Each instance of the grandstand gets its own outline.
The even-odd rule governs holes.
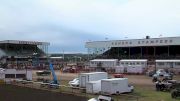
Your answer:
[[[147,60],[156,59],[180,59],[180,37],[167,37],[155,38],[151,38],[148,36],[144,39],[138,39],[120,40],[101,41],[88,42],[87,41],[85,46],[88,50],[88,53],[90,57],[99,58],[104,58],[109,59],[107,58],[116,59],[149,59]]]
[[[24,65],[28,66],[27,65],[37,64],[37,57],[39,61],[46,60],[44,58],[48,52],[48,47],[50,44],[51,43],[43,42],[27,41],[11,40],[6,40],[4,41],[0,41],[0,62],[1,66],[6,63],[7,65],[4,67],[9,66],[10,68],[15,67],[23,67]],[[42,60],[39,60],[40,59]]]

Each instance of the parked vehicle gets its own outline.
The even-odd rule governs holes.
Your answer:
[[[113,74],[114,78],[124,78],[124,74]]]
[[[158,81],[162,81],[171,80],[173,79],[173,74],[172,73],[168,73],[163,69],[159,69],[155,72],[157,73],[153,75],[153,77],[152,81],[154,82]],[[163,80],[161,80],[161,79],[162,79]]]
[[[170,91],[174,89],[174,87],[175,89],[178,84],[177,80],[168,80],[166,81],[157,81],[156,84],[156,90],[159,91]]]
[[[78,87],[79,85],[79,78],[77,78],[73,79],[71,82],[70,80],[68,84],[71,86],[73,86]]]
[[[92,98],[87,101],[114,101],[112,97],[100,95],[98,98]]]
[[[172,88],[172,83],[166,82],[157,81],[156,84],[156,90],[159,91],[170,91]]]

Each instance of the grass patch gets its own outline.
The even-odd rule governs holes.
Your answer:
[[[166,92],[156,91],[155,88],[146,86],[136,86],[135,89],[134,95],[136,95],[140,97],[139,101],[180,101],[180,99],[172,99],[171,97],[171,93],[170,92]]]

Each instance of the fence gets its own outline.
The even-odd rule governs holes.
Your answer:
[[[11,83],[8,82],[8,84],[11,84],[17,86],[26,87],[36,89],[38,89],[46,91],[50,91],[59,93],[72,94],[78,96],[86,97],[87,99],[87,100],[91,98],[95,98],[93,97],[97,98],[98,96],[99,95],[91,94],[86,93],[86,89],[84,88],[74,87],[63,85],[52,85],[55,87],[50,87],[49,85],[51,84],[47,83],[37,82],[22,80],[19,80],[15,79],[16,80],[11,80]],[[137,96],[130,95],[126,94],[121,94],[117,95],[107,95],[113,98],[114,100],[115,101],[139,101],[140,98]]]

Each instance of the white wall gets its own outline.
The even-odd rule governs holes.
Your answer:
[[[5,71],[1,72],[0,73],[0,77],[1,79],[5,79],[5,74],[25,74],[28,80],[32,80],[32,71],[31,70],[27,70],[27,76],[26,74],[26,70],[22,70],[10,69],[5,69]]]
[[[107,59],[106,59],[102,60],[104,59],[98,60],[99,59],[95,60],[97,59],[93,60],[90,60],[90,67],[98,67],[98,66],[100,63],[102,67],[107,68],[112,68],[116,66],[117,66],[118,62],[118,59],[112,59],[114,60],[110,59],[109,60]]]

